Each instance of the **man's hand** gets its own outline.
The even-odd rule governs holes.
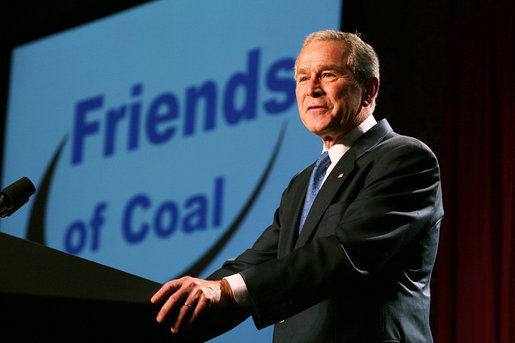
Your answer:
[[[162,323],[168,315],[173,322],[171,330],[174,334],[180,331],[187,331],[203,313],[209,310],[221,310],[236,305],[236,303],[229,283],[225,280],[217,281],[211,281],[189,277],[183,277],[179,279],[170,281],[163,285],[151,298],[152,303],[158,303],[168,297],[157,316],[157,321]]]

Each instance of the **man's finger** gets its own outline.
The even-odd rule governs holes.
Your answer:
[[[172,293],[164,304],[162,305],[161,309],[156,318],[157,322],[163,322],[166,316],[175,309],[183,303],[188,296],[187,287],[188,284],[183,277],[180,279],[171,281],[166,284],[162,287],[163,293],[156,293],[156,298],[161,299],[168,295],[168,294]]]
[[[168,295],[175,292],[181,288],[184,284],[191,280],[191,277],[182,277],[179,279],[171,280],[166,283],[151,297],[151,301],[152,303],[156,303],[161,301]]]
[[[180,280],[173,280],[164,284],[151,298],[151,302],[153,303],[157,303],[161,301],[165,296],[175,291],[180,288],[180,284],[178,281]]]
[[[184,300],[183,300],[186,295],[184,292],[177,292],[168,298],[168,299],[162,306],[156,318],[156,319],[159,323],[163,322],[166,317],[182,304]],[[173,317],[172,320],[174,319]]]
[[[172,332],[176,333],[183,328],[184,324],[194,319],[190,319],[196,310],[197,306],[197,299],[196,299],[190,295],[179,310],[176,321],[172,327]]]
[[[186,331],[193,326],[194,322],[197,321],[205,310],[209,309],[210,305],[210,304],[205,297],[201,297],[198,301],[196,306],[194,307],[193,312],[189,317],[189,320],[183,326]]]

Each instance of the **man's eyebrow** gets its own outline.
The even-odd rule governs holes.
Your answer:
[[[331,64],[329,65],[322,65],[318,67],[318,70],[333,70],[343,72],[345,69],[345,67],[340,65]]]
[[[328,70],[332,70],[336,71],[343,72],[345,71],[346,67],[339,65],[334,64],[330,64],[328,65],[320,65],[316,67],[316,70],[319,71]],[[296,70],[296,74],[304,74],[306,73],[306,69],[304,68],[300,68]]]

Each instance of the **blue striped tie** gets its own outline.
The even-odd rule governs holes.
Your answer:
[[[327,167],[330,163],[330,159],[327,150],[321,154],[315,165],[314,169],[311,175],[306,195],[300,222],[299,229],[299,233],[302,228],[309,212],[313,202],[320,188],[322,182],[326,173]]]

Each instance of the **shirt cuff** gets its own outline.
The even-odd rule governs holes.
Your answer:
[[[245,283],[241,275],[238,273],[222,278],[227,280],[230,286],[234,296],[236,303],[241,306],[250,305],[250,301],[248,291]]]

